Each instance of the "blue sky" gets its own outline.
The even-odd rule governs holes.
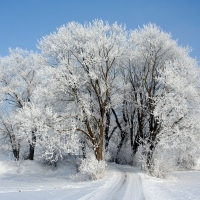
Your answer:
[[[55,31],[58,27],[71,21],[76,21],[82,23],[91,21],[95,19],[101,19],[112,23],[116,21],[121,24],[126,24],[127,29],[134,29],[150,22],[155,23],[164,30],[172,34],[173,39],[178,39],[180,45],[185,46],[189,45],[193,50],[191,54],[192,57],[196,57],[199,62],[200,60],[200,0],[0,0],[0,55],[3,56],[7,55],[9,47],[14,48],[18,47],[30,50],[36,50],[37,41],[43,36]]]

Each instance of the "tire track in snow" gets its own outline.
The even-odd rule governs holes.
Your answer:
[[[122,172],[124,172],[126,178],[125,181],[113,198],[113,200],[120,200],[122,199],[127,200],[131,199],[138,200],[145,200],[145,199],[142,187],[141,180],[140,176],[139,175],[134,169],[133,167],[127,166],[120,166],[119,169],[121,169]]]
[[[144,194],[142,188],[141,179],[139,175],[133,167],[127,166],[117,165],[113,166],[112,164],[111,169],[113,176],[101,187],[81,198],[78,200],[105,200],[103,199],[110,200],[145,200]]]
[[[111,193],[115,193],[122,183],[123,183],[124,179],[123,175],[118,169],[114,168],[114,170],[112,170],[113,175],[112,176],[110,179],[111,180],[106,181],[106,183],[102,186],[94,191],[79,199],[80,200],[101,200],[104,199],[109,200],[113,199],[109,197],[112,197]]]

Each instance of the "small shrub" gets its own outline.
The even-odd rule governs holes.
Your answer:
[[[92,155],[88,155],[88,157],[84,159],[81,159],[81,163],[79,169],[80,173],[86,175],[87,179],[91,180],[95,180],[103,178],[105,175],[107,166],[106,162],[102,160],[103,161],[99,161]]]

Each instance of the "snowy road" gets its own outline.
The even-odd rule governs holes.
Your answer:
[[[138,174],[136,169],[129,166],[125,166],[113,164],[110,164],[107,176],[101,180],[90,182],[82,182],[80,183],[68,182],[63,179],[56,180],[52,178],[47,180],[46,181],[42,178],[37,181],[36,180],[31,183],[26,182],[25,176],[23,180],[18,179],[12,180],[4,179],[4,186],[2,180],[0,182],[0,199],[3,200],[24,200],[29,200],[33,199],[40,200],[46,199],[51,200],[89,200],[133,200],[145,200],[144,196],[140,177]]]
[[[127,166],[119,166],[115,165],[111,167],[110,166],[112,175],[109,179],[108,178],[102,186],[90,193],[79,199],[82,200],[86,200],[90,199],[97,200],[104,200],[102,199],[111,200],[143,200],[145,199],[143,194],[141,180],[139,176],[135,170],[134,172],[134,168]]]
[[[165,179],[161,179],[149,176],[143,173],[136,168],[128,166],[124,166],[115,164],[109,164],[108,172],[105,178],[97,181],[79,182],[71,180],[70,176],[77,173],[73,166],[71,169],[70,166],[62,163],[56,168],[47,167],[32,161],[24,161],[21,165],[19,162],[11,161],[0,161],[0,200],[77,200],[144,200],[162,200],[200,200],[200,171],[196,170],[175,172],[171,174]]]

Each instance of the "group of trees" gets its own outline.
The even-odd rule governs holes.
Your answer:
[[[136,30],[128,31],[122,26],[116,23],[111,25],[100,20],[83,25],[73,22],[59,28],[56,32],[42,38],[38,45],[41,53],[28,52],[20,49],[10,50],[10,55],[0,58],[0,86],[1,104],[0,129],[2,149],[9,148],[17,160],[21,158],[33,160],[35,154],[47,162],[55,162],[70,154],[77,154],[81,149],[81,155],[86,159],[88,152],[92,152],[98,161],[104,160],[105,155],[110,154],[110,159],[119,163],[125,162],[131,164],[135,162],[141,162],[143,168],[153,174],[160,160],[167,157],[178,165],[184,164],[188,166],[193,165],[199,150],[199,99],[199,72],[198,63],[189,56],[189,49],[178,46],[177,42],[172,39],[170,34],[166,33],[154,24],[149,24]]]

